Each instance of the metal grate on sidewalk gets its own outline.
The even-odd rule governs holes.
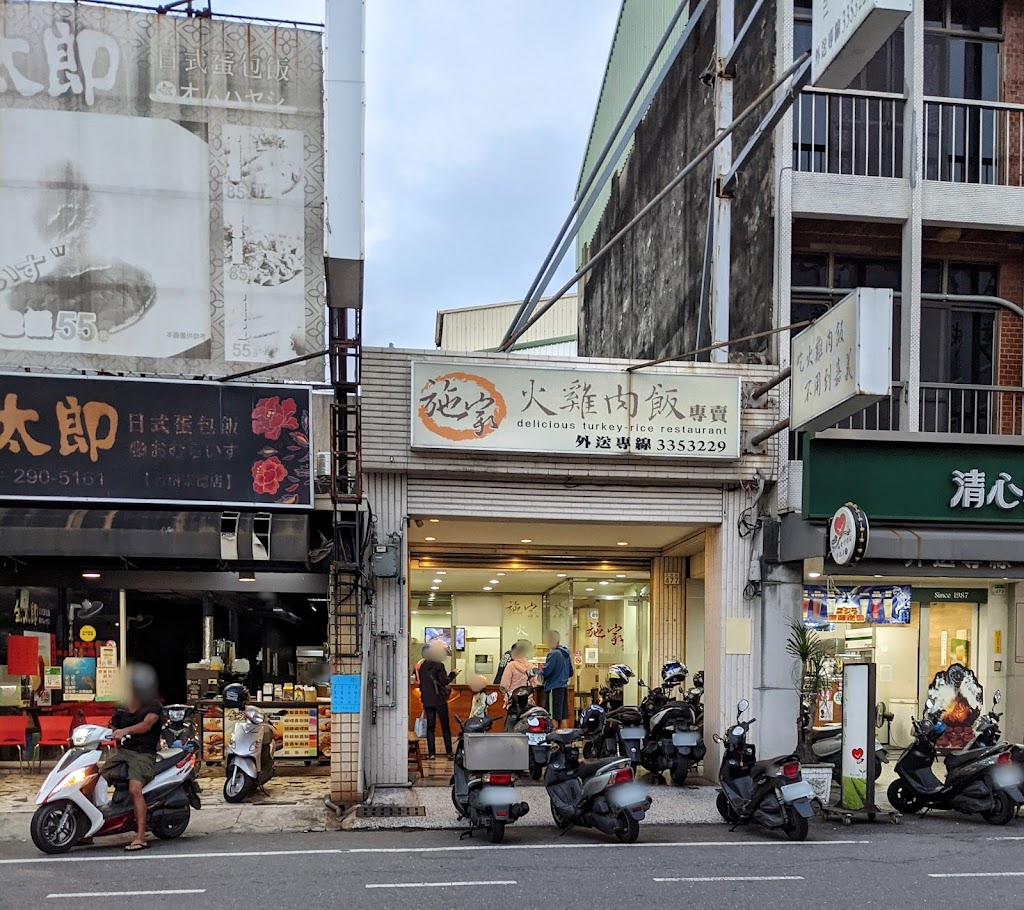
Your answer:
[[[364,818],[387,818],[410,817],[426,817],[426,808],[422,806],[397,806],[383,805],[377,806],[371,805],[358,807],[355,817]]]

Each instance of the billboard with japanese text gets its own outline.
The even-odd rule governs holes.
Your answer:
[[[267,508],[310,508],[312,501],[310,466],[309,387],[18,374],[0,376],[0,499],[100,502],[166,502],[181,505],[231,505]]]
[[[322,35],[319,30],[160,15],[66,3],[10,3],[0,0],[0,317],[0,362],[8,367],[106,370],[149,374],[222,375],[319,351],[324,347],[323,228],[323,178],[324,172]],[[318,359],[271,372],[274,378],[321,379],[324,364]]]
[[[448,363],[412,362],[412,443],[413,447],[612,456],[636,455],[707,459],[736,459],[740,457],[740,384],[735,377],[640,371],[549,369],[526,363],[521,366],[466,365],[463,369]]]

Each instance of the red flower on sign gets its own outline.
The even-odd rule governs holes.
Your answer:
[[[289,473],[277,455],[263,460],[255,462],[252,467],[253,489],[257,494],[273,495],[277,493],[281,483]]]
[[[295,401],[289,397],[282,401],[277,395],[269,398],[260,399],[252,413],[252,432],[271,440],[279,440],[282,430],[293,430],[298,429],[298,423],[295,416],[297,409]]]

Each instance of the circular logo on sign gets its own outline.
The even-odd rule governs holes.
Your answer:
[[[424,427],[436,435],[451,441],[463,441],[483,438],[494,432],[506,417],[507,409],[504,399],[492,382],[478,375],[460,372],[450,372],[427,381],[419,391],[417,414]]]
[[[869,537],[869,526],[867,516],[860,507],[853,503],[847,503],[834,513],[829,528],[829,551],[833,561],[840,566],[852,565],[860,561],[865,555]]]
[[[79,634],[80,640],[87,643],[96,640],[97,634],[95,627],[88,625],[83,625],[80,630]]]

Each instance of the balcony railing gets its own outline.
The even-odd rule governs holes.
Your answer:
[[[897,95],[865,92],[840,92],[816,89],[804,90],[798,97],[794,109],[793,169],[800,172],[882,177],[903,177],[903,131],[905,99]]]
[[[1019,187],[1024,186],[1024,106],[956,99],[926,98],[924,115],[924,166],[926,179],[946,182]]]
[[[1024,388],[975,385],[920,383],[920,427],[922,432],[968,434],[1021,435],[1024,430]]]
[[[904,391],[904,383],[894,380],[890,397],[870,405],[865,409],[838,423],[834,428],[850,430],[892,431],[900,431],[900,414]]]

